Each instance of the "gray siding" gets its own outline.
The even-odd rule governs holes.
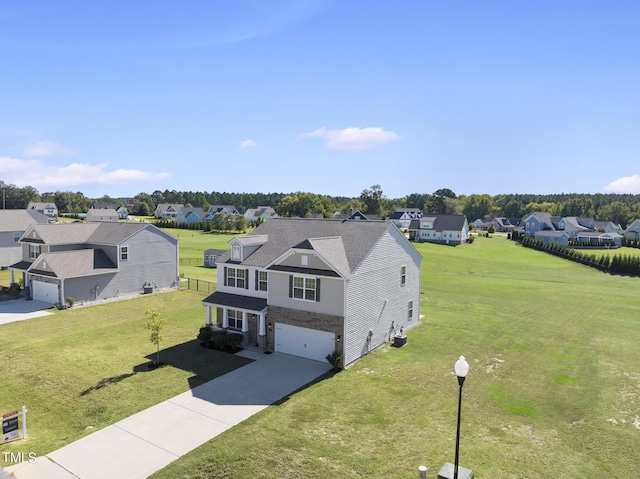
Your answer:
[[[83,301],[94,301],[98,299],[108,298],[108,296],[103,292],[108,289],[109,284],[116,274],[110,274],[106,275],[100,275],[78,278],[68,279],[64,281],[64,299],[69,296],[74,298],[76,302]]]
[[[99,297],[110,297],[120,294],[136,292],[143,292],[144,283],[149,282],[160,288],[173,287],[178,277],[178,249],[177,242],[168,241],[166,236],[159,230],[152,228],[147,228],[140,231],[121,244],[128,247],[128,261],[119,261],[119,272],[102,291]],[[113,251],[105,247],[105,252],[111,257]]]
[[[268,296],[268,302],[270,306],[306,311],[336,316],[344,317],[344,280],[340,278],[336,278],[320,277],[320,301],[315,302],[289,298],[289,273],[269,271]]]
[[[421,259],[419,254],[397,229],[390,227],[355,271],[353,277],[347,281],[346,293],[347,305],[345,324],[345,353],[344,362],[346,366],[368,352],[390,340],[403,327],[405,331],[418,324],[420,304],[420,273]],[[406,266],[406,284],[401,286],[401,266]],[[413,300],[413,318],[408,320],[408,302]]]
[[[316,256],[314,251],[310,251],[310,253],[308,254],[298,252],[286,258],[285,260],[278,263],[279,266],[302,267],[306,268],[324,270],[333,270],[326,263]],[[303,255],[307,257],[307,264],[306,266],[302,264],[302,259]]]
[[[21,260],[22,258],[22,250],[19,242],[14,242],[13,232],[0,232],[0,267],[7,267]]]

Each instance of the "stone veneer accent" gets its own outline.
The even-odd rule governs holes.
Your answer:
[[[334,333],[336,338],[336,343],[335,350],[342,354],[343,350],[344,337],[338,342],[337,338],[343,335],[344,331],[344,317],[324,314],[274,306],[268,306],[266,317],[267,326],[270,322],[272,325],[271,331],[267,328],[267,337],[266,347],[267,351],[275,351],[274,332],[275,334],[275,323],[280,323]]]

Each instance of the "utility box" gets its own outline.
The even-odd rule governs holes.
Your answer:
[[[400,347],[404,346],[407,342],[407,338],[406,335],[401,334],[399,335],[395,335],[394,338],[394,346],[396,347]]]

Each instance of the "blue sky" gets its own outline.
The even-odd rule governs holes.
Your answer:
[[[457,194],[640,192],[640,3],[636,1],[581,1],[283,0],[235,0],[134,2],[117,0],[4,0],[0,5],[0,181],[47,191],[82,191],[87,197],[128,196],[155,190],[253,192],[307,191],[338,196],[358,196],[362,190],[378,183],[389,198],[450,188]]]

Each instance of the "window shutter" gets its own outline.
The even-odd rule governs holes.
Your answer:
[[[224,278],[223,280],[224,286],[227,286],[227,267],[224,267]]]
[[[289,296],[290,298],[293,297],[293,277],[291,274],[289,277]]]
[[[316,298],[316,302],[319,302],[320,300],[320,278],[316,278],[316,290],[315,294]]]
[[[249,289],[249,271],[247,268],[245,271],[245,289]]]
[[[256,291],[260,290],[259,289],[259,271],[257,270],[255,270],[255,284],[254,286]]]

